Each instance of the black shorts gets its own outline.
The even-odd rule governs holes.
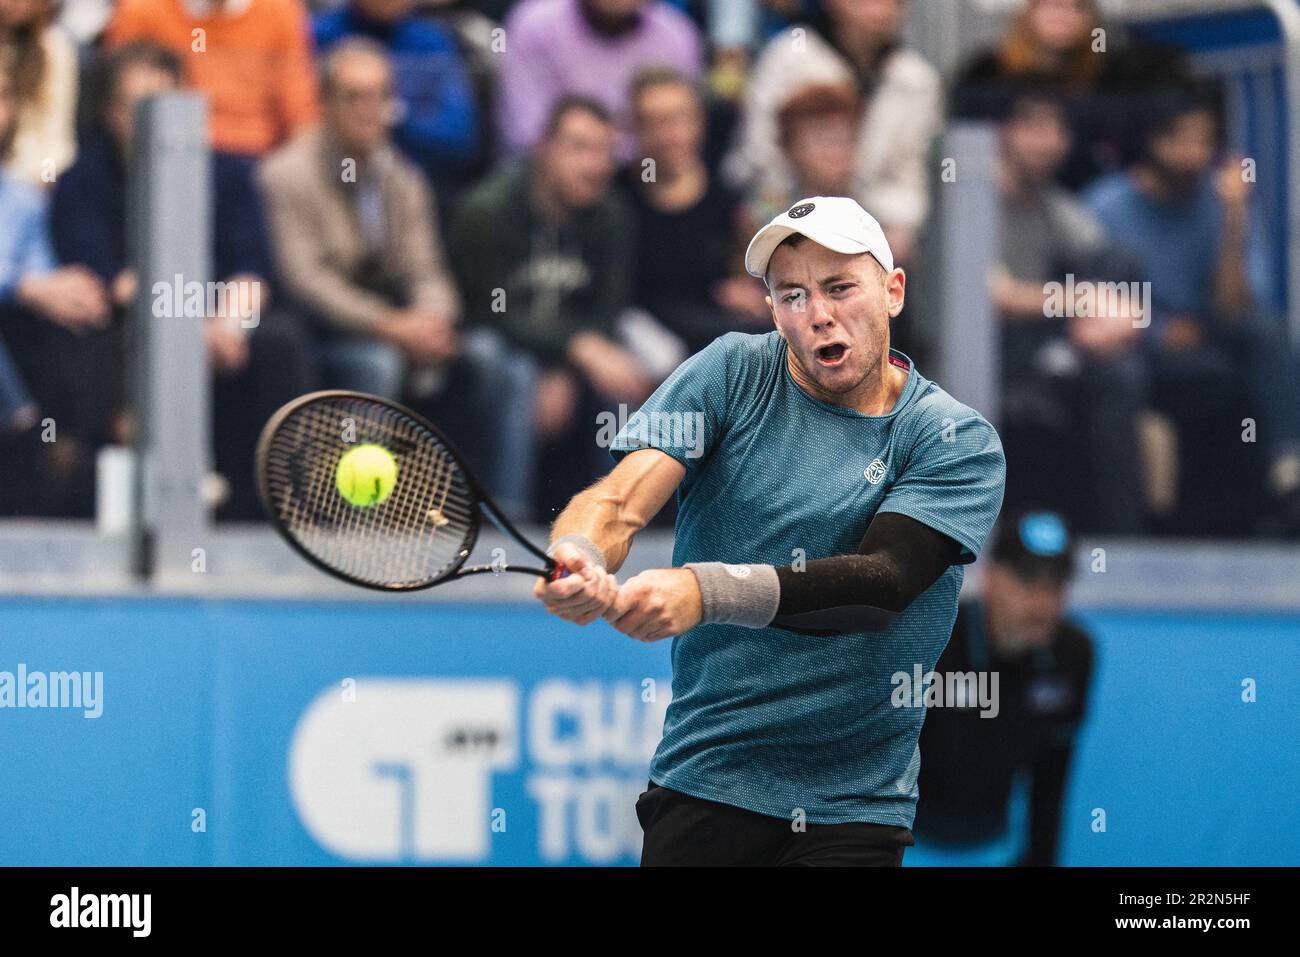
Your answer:
[[[795,830],[791,820],[767,816],[725,804],[697,798],[650,782],[635,806],[644,835],[641,866],[901,866],[905,848],[914,844],[912,832],[907,828],[875,823],[807,824],[804,830]]]

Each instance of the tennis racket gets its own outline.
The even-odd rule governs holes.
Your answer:
[[[519,532],[491,501],[465,465],[463,458],[438,428],[418,414],[394,402],[363,393],[337,390],[311,393],[291,401],[273,414],[260,435],[256,456],[256,477],[260,499],[275,528],[298,553],[323,571],[357,585],[392,592],[419,590],[473,574],[511,572],[556,579],[569,573]],[[382,446],[394,457],[397,467],[391,491],[376,504],[357,507],[342,496],[334,481],[339,460],[349,450],[364,443]],[[484,514],[542,563],[535,567],[503,563],[467,566]]]

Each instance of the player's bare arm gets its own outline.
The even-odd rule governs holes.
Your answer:
[[[614,576],[625,560],[634,537],[664,506],[684,477],[686,469],[676,459],[656,449],[644,449],[627,455],[609,474],[573,498],[552,526],[550,554],[570,571],[569,576],[550,582],[539,579],[533,591],[552,613],[577,624],[587,624],[609,611],[619,587]]]

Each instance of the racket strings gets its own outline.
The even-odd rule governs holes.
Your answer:
[[[476,499],[455,457],[439,438],[418,422],[388,406],[357,397],[328,397],[299,406],[282,422],[266,446],[264,471],[268,504],[297,543],[317,560],[355,579],[390,588],[413,587],[441,578],[460,560],[478,525]],[[358,444],[380,444],[394,456],[397,464],[396,480],[390,494],[379,504],[361,507],[350,504],[336,489],[335,475],[340,457]]]

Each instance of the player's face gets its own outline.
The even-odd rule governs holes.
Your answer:
[[[889,344],[889,320],[902,309],[905,279],[901,268],[887,273],[870,254],[841,254],[806,239],[795,246],[780,246],[769,261],[769,303],[777,329],[788,344],[792,374],[802,387],[823,400],[845,405],[876,376],[881,376]]]

